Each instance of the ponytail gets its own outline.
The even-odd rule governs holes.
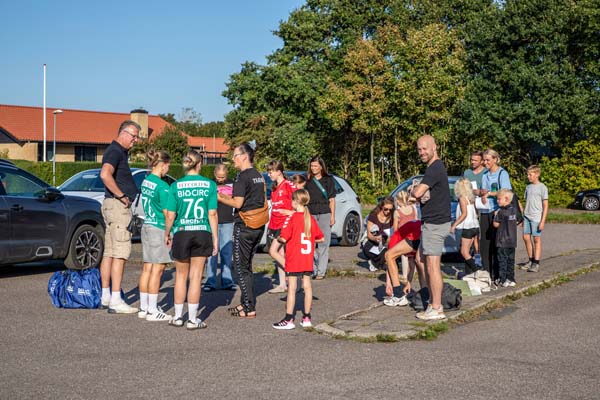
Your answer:
[[[308,209],[308,204],[310,200],[310,196],[308,192],[304,189],[299,189],[292,193],[292,199],[300,205],[304,206],[304,233],[306,238],[311,238],[311,227],[312,229],[311,222],[312,218]]]
[[[311,216],[307,206],[304,209],[304,233],[305,237],[309,239],[311,236]]]

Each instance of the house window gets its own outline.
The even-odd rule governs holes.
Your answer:
[[[53,150],[52,143],[47,143],[46,150],[46,159],[47,161],[51,161],[53,156]],[[37,161],[43,161],[43,143],[38,143],[38,148]]]
[[[75,157],[75,161],[90,161],[95,162],[97,158],[97,149],[96,147],[84,146],[75,146],[74,149]]]

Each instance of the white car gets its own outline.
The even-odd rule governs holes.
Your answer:
[[[82,171],[74,175],[57,188],[64,194],[85,197],[95,199],[100,203],[104,200],[105,192],[105,188],[104,184],[100,178],[100,168]],[[146,177],[150,172],[150,169],[131,168],[134,181],[138,189],[138,194],[140,191],[141,184]],[[133,212],[143,219],[146,217],[140,200]],[[163,179],[168,184],[170,185],[176,180],[167,174]],[[135,239],[139,236],[139,232],[133,235]]]
[[[362,209],[359,198],[350,185],[346,180],[333,174],[336,192],[335,223],[332,228],[332,243],[337,243],[343,246],[354,246],[358,244],[361,234],[362,225],[361,222]],[[267,173],[263,173],[267,187],[267,198],[270,199],[272,182]],[[293,175],[300,174],[305,175],[306,173],[302,171],[285,171],[286,176],[290,179]],[[264,235],[261,239],[260,246],[264,246],[267,241],[267,224]],[[269,212],[271,205],[269,199]]]

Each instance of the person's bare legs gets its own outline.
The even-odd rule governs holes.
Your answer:
[[[183,304],[186,299],[187,285],[187,281],[189,273],[190,265],[189,260],[184,261],[175,261],[176,271],[176,277],[174,287],[174,304]]]
[[[423,262],[422,261],[422,255],[420,251],[417,251],[416,255],[415,256],[415,260],[414,260],[418,276],[420,288],[428,287],[427,278],[427,276],[425,270],[425,266]]]
[[[310,314],[312,306],[313,293],[312,289],[311,278],[310,276],[303,275],[302,280],[304,291],[304,313],[306,314]]]
[[[152,267],[153,263],[143,263],[143,269],[138,282],[138,286],[139,292],[144,293],[148,293],[149,287],[149,282],[151,274]]]
[[[404,254],[407,254],[415,250],[404,240],[403,240],[387,251],[385,255],[386,263],[388,267],[388,273],[391,280],[392,286],[400,286],[400,281],[397,262],[396,264],[396,259]]]
[[[439,309],[441,306],[441,297],[442,293],[443,281],[441,271],[441,256],[435,255],[426,255],[426,268],[428,279],[428,285],[430,292],[432,301],[431,306],[436,309]]]
[[[288,280],[287,298],[286,303],[286,314],[294,315],[295,304],[296,300],[297,280],[297,276],[290,276]],[[305,297],[307,294],[305,291]]]
[[[104,256],[101,261],[100,267],[101,283],[102,288],[109,288],[110,290],[111,274],[111,269],[113,258]]]
[[[152,266],[148,283],[148,294],[158,294],[159,292],[161,282],[161,278],[165,268],[165,264],[152,264]]]
[[[533,245],[530,234],[523,234],[523,239],[527,253],[529,259],[535,258],[534,257],[534,252]]]
[[[187,297],[188,297],[188,304],[197,304],[199,303],[201,288],[201,282],[206,261],[206,257],[192,257],[191,259],[189,275],[189,285]]]
[[[399,258],[401,258],[402,270],[402,275],[405,280],[408,280],[409,266],[409,261],[407,256],[405,255],[403,255]]]
[[[279,286],[282,290],[286,288],[286,278],[284,269],[285,261],[285,257],[283,248],[283,244],[276,240],[273,240],[269,249],[269,255],[275,260],[278,273],[279,282]]]
[[[113,258],[112,261],[110,271],[110,278],[111,282],[112,292],[120,292],[122,283],[123,272],[126,260],[121,258]]]
[[[542,248],[541,240],[541,236],[534,236],[533,238],[534,246],[534,250],[533,252],[534,256],[534,260],[541,260]]]

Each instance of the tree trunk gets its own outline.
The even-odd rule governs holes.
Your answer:
[[[374,135],[375,134],[371,133],[370,140],[370,169],[372,180],[372,186],[375,187],[375,176],[374,155]]]
[[[394,137],[394,165],[395,173],[398,185],[400,182],[401,177],[400,175],[398,159],[398,154],[397,135],[397,128]]]

